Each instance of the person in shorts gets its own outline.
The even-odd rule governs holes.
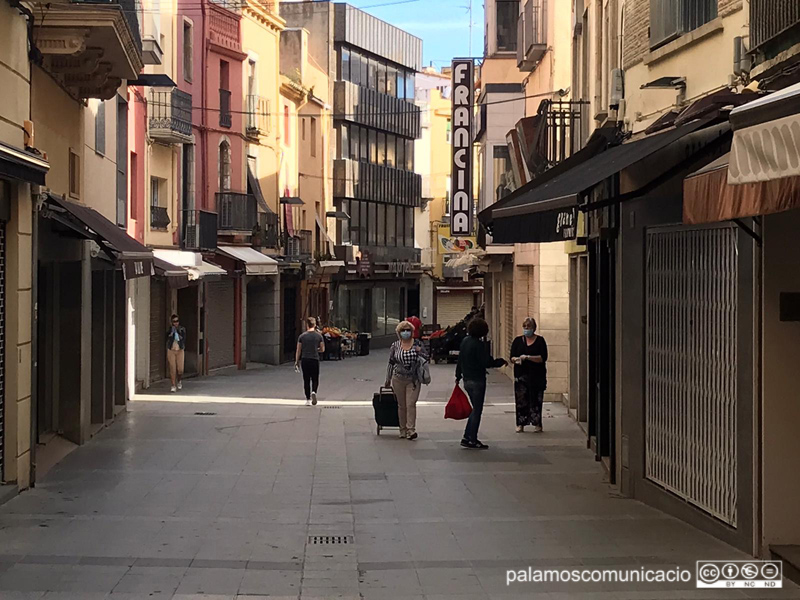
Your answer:
[[[171,327],[166,336],[167,350],[167,354],[171,383],[171,392],[174,393],[182,389],[182,378],[184,370],[186,338],[186,328],[180,325],[178,314],[171,315]]]

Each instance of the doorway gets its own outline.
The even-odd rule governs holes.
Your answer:
[[[294,360],[298,335],[298,312],[297,308],[298,290],[295,283],[294,285],[283,287],[282,309],[283,317],[282,321],[283,341],[283,360],[288,362]]]
[[[181,324],[185,327],[187,337],[186,341],[185,356],[184,376],[197,375],[200,371],[199,324],[198,296],[199,286],[195,284],[178,290],[177,297],[177,308]]]

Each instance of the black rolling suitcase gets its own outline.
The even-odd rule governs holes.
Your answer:
[[[392,388],[381,387],[379,391],[373,395],[373,404],[377,429],[377,435],[380,435],[381,430],[385,428],[399,428],[398,404]]]

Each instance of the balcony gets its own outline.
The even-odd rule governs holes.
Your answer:
[[[219,112],[219,126],[227,128],[231,128],[232,124],[231,101],[231,91],[223,89],[219,89],[219,103],[220,107]]]
[[[192,113],[192,96],[176,88],[169,91],[162,91],[155,89],[151,89],[148,105],[148,125],[150,137],[158,141],[172,144],[189,143],[192,138],[192,125],[191,121]]]
[[[770,46],[774,46],[774,50],[768,54],[774,55],[778,51],[786,49],[790,46],[798,43],[797,29],[800,24],[800,3],[796,0],[750,0],[750,41],[752,50],[768,50]],[[785,39],[786,44],[781,44],[781,39]]]
[[[151,222],[150,220],[151,229],[166,230],[171,221],[168,214],[168,210],[166,207],[158,206],[151,206]]]
[[[258,223],[257,201],[254,195],[236,192],[220,192],[216,194],[218,221],[218,228],[220,232],[239,232],[251,234]]]
[[[334,197],[376,201],[413,207],[419,207],[421,202],[422,186],[422,177],[416,173],[379,165],[347,159],[334,160],[333,181],[334,185]]]
[[[75,97],[80,99],[97,98],[105,100],[113,98],[122,81],[136,79],[143,67],[142,43],[137,15],[137,6],[135,0],[108,0],[102,1],[73,0],[65,2],[32,2],[35,24],[32,35],[38,49],[42,54],[42,66]]]
[[[278,215],[274,213],[262,213],[258,213],[258,228],[254,231],[251,241],[251,246],[259,248],[279,249],[278,243],[279,239]]]
[[[246,132],[248,136],[256,138],[262,135],[266,135],[270,133],[270,103],[268,99],[257,95],[247,95],[247,119]]]
[[[547,13],[546,8],[548,0],[527,0],[524,4],[523,10],[519,16],[517,24],[518,30],[517,60],[519,71],[533,71],[546,53],[548,45],[547,36]]]
[[[303,261],[310,261],[312,254],[312,232],[308,230],[296,230],[294,236],[284,235],[284,243],[285,255],[291,259]]]
[[[217,246],[217,213],[200,210],[185,210],[183,213],[183,224],[182,249],[193,251],[213,251]]]
[[[421,134],[421,109],[412,102],[390,96],[369,88],[360,86],[348,81],[336,81],[334,85],[334,114],[342,115],[344,120],[393,133],[409,138],[418,139]]]

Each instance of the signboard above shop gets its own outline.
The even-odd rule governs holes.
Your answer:
[[[452,149],[452,195],[450,225],[452,237],[467,237],[473,235],[473,213],[474,207],[472,177],[472,127],[474,115],[474,59],[453,59],[452,64],[452,119],[451,139]]]

